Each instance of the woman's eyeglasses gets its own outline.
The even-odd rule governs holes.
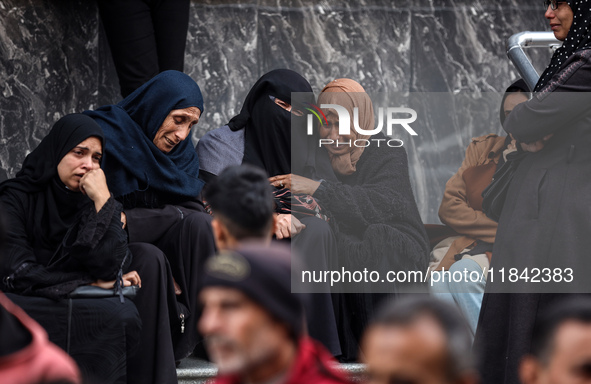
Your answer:
[[[567,3],[564,1],[548,0],[544,0],[544,9],[547,10],[548,6],[550,6],[552,10],[556,10],[559,4],[563,3]]]

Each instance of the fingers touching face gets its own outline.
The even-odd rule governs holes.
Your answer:
[[[76,146],[63,157],[57,167],[58,174],[61,180],[68,189],[76,192],[80,191],[80,181],[85,174],[92,170],[100,168],[100,161],[102,157],[102,142],[96,137],[89,137]]]

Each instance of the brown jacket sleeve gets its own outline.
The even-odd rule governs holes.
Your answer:
[[[467,149],[465,158],[457,173],[453,175],[447,183],[442,201],[439,210],[439,216],[442,222],[454,229],[458,233],[475,239],[479,239],[487,242],[494,243],[497,227],[497,223],[485,215],[484,212],[474,209],[469,205],[466,193],[466,185],[462,176],[465,170],[471,167],[488,163],[492,161],[498,162],[498,155],[492,158],[488,155],[492,152],[497,152],[503,146],[505,138],[494,135],[489,135],[473,139]]]

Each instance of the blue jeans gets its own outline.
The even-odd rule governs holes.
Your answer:
[[[473,335],[475,334],[486,282],[486,279],[478,279],[478,281],[472,281],[468,279],[457,282],[449,279],[449,276],[453,276],[454,272],[468,275],[472,272],[477,272],[479,276],[483,273],[482,269],[478,263],[473,260],[466,258],[456,262],[450,267],[449,273],[444,280],[441,275],[438,281],[432,279],[431,291],[434,296],[442,300],[457,304],[458,305],[467,321]],[[442,274],[438,270],[432,274]]]

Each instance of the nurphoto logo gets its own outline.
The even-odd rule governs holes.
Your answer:
[[[313,135],[315,116],[321,126],[328,125],[327,118],[321,109],[333,109],[338,113],[339,124],[338,128],[340,136],[348,137],[351,133],[351,121],[353,121],[355,131],[361,135],[366,136],[372,136],[382,131],[385,124],[387,136],[392,136],[394,126],[401,125],[411,137],[418,135],[414,129],[409,125],[417,120],[417,114],[414,109],[401,107],[391,107],[385,108],[385,114],[382,107],[378,108],[378,124],[376,128],[369,130],[362,129],[359,124],[359,107],[353,107],[353,120],[348,110],[343,106],[336,104],[321,104],[318,106],[307,102],[308,107],[304,108],[310,112],[307,116],[307,135]],[[384,140],[389,147],[399,147],[403,146],[403,141],[398,139],[392,139],[388,140],[380,139],[358,139],[339,142],[338,140],[324,138],[319,140],[319,146],[328,145],[344,146],[367,147],[373,142],[379,146]],[[384,125],[384,114],[386,117],[386,121]],[[406,115],[411,117],[400,117]]]

